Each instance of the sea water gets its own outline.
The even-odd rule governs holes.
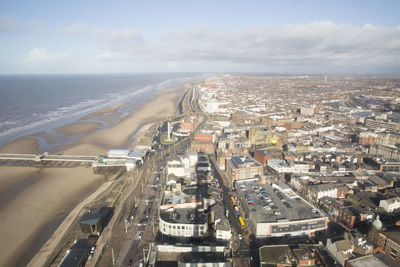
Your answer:
[[[152,99],[153,95],[165,88],[175,88],[181,86],[195,75],[184,73],[155,73],[153,74],[135,74],[69,75],[6,75],[0,76],[0,146],[24,136],[31,135],[40,132],[50,132],[56,128],[73,122],[86,115],[109,106],[121,103],[128,103],[118,110],[123,116],[131,113],[145,103]],[[52,148],[42,140],[40,149]]]

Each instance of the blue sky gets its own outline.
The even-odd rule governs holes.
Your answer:
[[[51,1],[0,1],[0,74],[37,73],[83,73],[160,72],[183,71],[206,72],[256,71],[277,73],[370,74],[400,74],[400,1],[229,1]]]

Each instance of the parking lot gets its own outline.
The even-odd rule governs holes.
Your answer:
[[[320,215],[316,213],[310,205],[298,196],[290,197],[284,192],[268,184],[260,184],[252,182],[239,182],[236,187],[239,198],[241,198],[242,205],[248,213],[252,212],[256,213],[258,218],[263,219],[263,221],[274,221],[287,219],[292,220],[296,220],[310,218],[316,218]]]

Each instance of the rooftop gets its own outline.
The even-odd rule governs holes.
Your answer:
[[[242,168],[254,166],[261,166],[261,164],[257,162],[252,158],[248,156],[242,156],[244,157],[238,156],[233,156],[231,160],[237,168]]]
[[[160,216],[162,220],[170,223],[185,224],[202,224],[206,223],[208,219],[206,214],[202,212],[195,209],[169,209],[165,211],[160,211]]]
[[[260,262],[268,264],[280,264],[278,263],[290,264],[297,259],[298,260],[309,260],[313,258],[307,249],[307,245],[303,244],[299,244],[297,245],[279,245],[263,246],[259,249],[260,257]]]
[[[265,156],[269,156],[272,155],[270,151],[267,149],[257,149],[256,151],[260,153]]]
[[[384,266],[391,267],[399,267],[400,265],[400,264],[391,259],[390,257],[382,253],[380,253],[375,255],[371,254],[366,256],[360,257],[353,259],[347,261],[347,264],[351,264],[351,266],[356,267],[374,267],[379,266],[386,267]]]
[[[236,190],[242,194],[243,198],[248,204],[254,204],[248,207],[252,213],[252,217],[258,222],[271,222],[289,220],[289,221],[310,219],[323,217],[312,205],[302,198],[294,193],[292,190],[287,191],[274,188],[268,184],[259,184],[252,182],[239,182]],[[274,213],[279,210],[280,214]]]

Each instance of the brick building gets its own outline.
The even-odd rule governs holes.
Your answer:
[[[271,153],[267,150],[255,150],[254,153],[254,159],[260,163],[265,166],[268,160],[271,160],[273,157]]]
[[[230,159],[226,159],[226,171],[232,182],[236,180],[241,180],[253,178],[257,176],[261,176],[263,173],[263,166],[252,158],[248,156],[242,156],[244,157],[237,156],[235,156]]]

